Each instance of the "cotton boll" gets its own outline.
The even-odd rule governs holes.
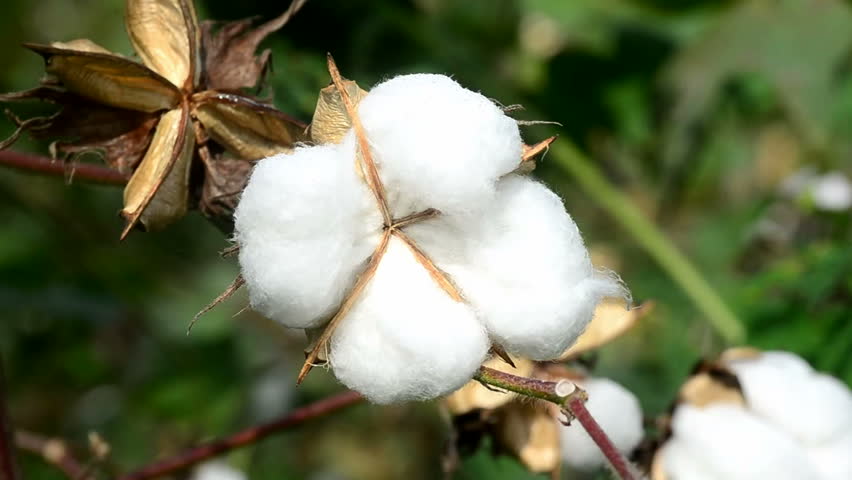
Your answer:
[[[232,467],[225,462],[217,461],[211,461],[200,465],[194,469],[191,480],[248,480],[246,474]]]
[[[758,357],[751,359],[751,361],[758,361],[764,364],[785,372],[790,376],[801,375],[808,375],[813,372],[813,368],[803,359],[799,356],[793,353],[785,351],[767,351],[760,353]],[[742,359],[738,361],[744,362],[749,361],[749,359]]]
[[[388,194],[394,217],[400,217],[433,207],[447,214],[474,210],[488,202],[497,179],[517,167],[521,159],[522,143],[517,123],[505,115],[499,107],[481,94],[465,89],[448,77],[442,75],[417,74],[399,76],[378,85],[359,103],[358,112]],[[346,142],[355,143],[351,131]]]
[[[835,211],[840,212],[848,210],[852,205],[852,183],[842,172],[830,172],[818,178],[813,184],[811,193],[814,203],[818,208],[829,211]]]
[[[546,360],[556,358],[577,339],[593,316],[594,308],[603,296],[625,294],[617,281],[594,271],[577,227],[565,210],[560,198],[539,182],[511,174],[499,182],[497,194],[488,209],[480,215],[455,222],[441,218],[409,227],[410,234],[454,280],[486,326],[492,338],[509,352],[537,360]]]
[[[821,474],[821,480],[847,480],[852,479],[852,431],[847,431],[843,436],[823,445],[808,448],[807,453],[811,461]]]
[[[661,452],[664,472],[667,480],[726,480],[719,477],[715,476],[713,472],[699,461],[688,449],[687,445],[678,438],[674,437],[667,442],[662,448]]]
[[[365,289],[360,299],[340,324],[332,338],[329,358],[335,374],[342,383],[363,394],[373,402],[383,404],[411,400],[431,399],[454,391],[470,380],[487,355],[489,344],[486,332],[468,305],[454,300],[436,284],[429,274],[400,240],[392,236],[385,255],[372,279]]]
[[[852,394],[844,384],[835,378],[814,372],[804,361],[792,354],[784,352],[770,352],[755,358],[731,362],[730,367],[735,373],[742,387],[748,404],[752,411],[787,431],[802,441],[813,444],[825,442],[847,431],[852,430]]]
[[[239,261],[249,292],[251,307],[258,312],[287,326],[300,328],[317,326],[333,314],[376,244],[381,225],[381,220],[373,199],[356,172],[353,151],[340,146],[318,146],[298,149],[290,155],[277,155],[260,161],[254,169],[235,213],[235,237],[240,247]]]
[[[715,478],[730,480],[772,479],[777,480],[819,480],[819,476],[804,451],[790,435],[778,429],[740,407],[731,405],[714,405],[703,409],[681,404],[676,411],[672,421],[673,441],[679,442],[697,464],[704,465]],[[667,465],[676,462],[667,457]],[[667,453],[666,457],[677,453]]]
[[[626,454],[638,445],[643,436],[642,413],[638,400],[632,393],[614,381],[603,378],[591,378],[582,383],[589,396],[586,407],[618,449]],[[575,422],[561,430],[561,447],[563,459],[574,468],[585,470],[592,470],[605,464],[606,460],[598,447],[579,422]]]

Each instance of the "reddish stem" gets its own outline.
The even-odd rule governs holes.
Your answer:
[[[0,165],[6,166],[20,170],[44,175],[65,177],[72,176],[76,179],[89,183],[112,185],[124,185],[129,178],[116,170],[103,166],[86,163],[78,163],[68,164],[42,156],[5,150],[0,152]]]
[[[159,477],[177,472],[232,450],[255,443],[263,438],[298,425],[308,420],[314,419],[360,402],[364,398],[355,391],[348,391],[325,399],[295,410],[288,415],[272,422],[248,428],[224,438],[200,445],[189,449],[161,462],[146,466],[134,472],[118,478],[118,480],[145,480]]]
[[[589,412],[581,398],[576,397],[570,399],[567,406],[571,413],[580,423],[608,460],[615,471],[622,480],[637,480],[627,460],[619,450],[615,446],[598,423]]]
[[[0,359],[0,480],[19,480],[21,477],[15,459],[12,443],[11,426],[7,410],[5,385],[5,381],[2,364],[2,359]]]

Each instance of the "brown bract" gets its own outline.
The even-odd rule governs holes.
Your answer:
[[[124,206],[121,213],[127,220],[122,239],[136,226],[158,230],[183,216],[191,204],[197,204],[204,214],[228,227],[238,193],[243,189],[252,161],[291,149],[295,143],[306,139],[306,125],[280,112],[268,104],[240,93],[240,89],[257,87],[269,65],[270,51],[254,54],[261,40],[284,25],[306,0],[295,0],[284,14],[254,29],[249,19],[219,25],[208,21],[199,26],[192,0],[126,0],[125,26],[140,62],[115,54],[87,39],[53,43],[49,45],[24,44],[44,58],[47,75],[40,86],[26,91],[0,95],[0,101],[38,100],[58,105],[61,110],[50,116],[21,120],[10,114],[18,129],[0,148],[9,147],[25,130],[38,139],[50,139],[52,158],[66,160],[88,152],[98,152],[109,166],[131,176],[124,190]],[[192,169],[193,162],[200,162],[203,168]]]

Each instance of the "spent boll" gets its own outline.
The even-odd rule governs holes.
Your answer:
[[[421,74],[396,77],[377,86],[351,109],[353,126],[340,143],[301,147],[289,154],[266,158],[256,165],[235,214],[239,259],[253,309],[291,328],[327,328],[323,353],[340,381],[378,403],[434,398],[452,392],[470,379],[495,344],[512,353],[539,360],[555,359],[577,338],[591,318],[595,306],[603,296],[625,294],[617,278],[594,270],[578,229],[557,196],[540,183],[517,174],[524,146],[516,123],[488,98],[466,89],[446,76]]]

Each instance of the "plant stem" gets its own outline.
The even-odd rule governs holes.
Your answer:
[[[76,179],[89,183],[112,185],[124,185],[128,181],[127,177],[116,170],[103,166],[86,163],[75,163],[68,165],[59,160],[54,160],[46,157],[13,151],[5,150],[0,152],[0,165],[6,166],[20,170],[43,175],[65,177],[71,175]]]
[[[632,473],[627,460],[623,455],[614,445],[607,435],[585,407],[585,402],[588,398],[586,392],[577,387],[564,392],[560,387],[562,383],[553,382],[518,376],[486,367],[480,367],[479,371],[474,375],[474,379],[487,386],[494,387],[521,395],[554,403],[570,418],[576,418],[601,450],[621,480],[635,480],[636,476]]]
[[[633,480],[636,478],[627,460],[615,446],[585,406],[584,402],[579,398],[576,397],[569,400],[567,408],[583,427],[596,444],[601,451],[610,462],[611,466],[622,480]]]
[[[5,389],[5,381],[2,363],[2,359],[0,357],[0,480],[18,480],[21,478],[15,458],[12,442],[11,426],[8,414],[6,399],[7,393]]]
[[[746,333],[743,325],[718,294],[706,281],[689,261],[641,211],[627,196],[618,191],[578,149],[566,139],[562,139],[551,146],[551,153],[557,165],[572,176],[592,198],[630,233],[638,243],[669,275],[685,292],[703,313],[722,338],[730,344],[742,343],[745,339]]]
[[[190,448],[168,459],[143,467],[136,471],[118,478],[118,480],[146,480],[165,476],[185,469],[209,459],[247,445],[253,444],[268,436],[291,428],[312,419],[318,418],[362,401],[363,397],[355,391],[348,391],[324,399],[300,408],[281,418],[268,423],[248,428],[221,439],[216,440]]]

